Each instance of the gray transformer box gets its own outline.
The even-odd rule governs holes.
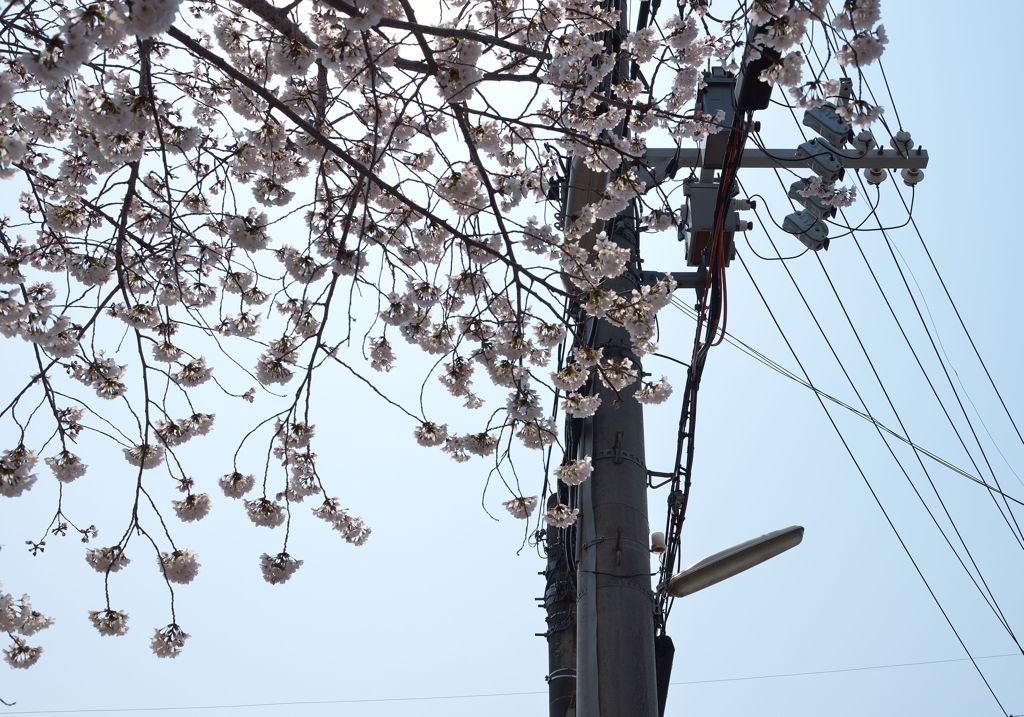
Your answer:
[[[726,151],[734,118],[733,92],[736,80],[721,67],[715,67],[710,71],[704,73],[705,87],[701,89],[698,98],[698,104],[704,114],[714,116],[720,111],[725,114],[721,124],[720,130],[706,137],[701,166],[705,169],[720,169],[724,166]]]
[[[692,181],[684,184],[684,193],[687,199],[687,220],[684,226],[680,227],[680,238],[684,240],[687,263],[690,267],[701,266],[704,252],[709,248],[714,228],[715,212],[720,184],[714,181]],[[746,223],[741,221],[738,212],[732,210],[732,199],[726,212],[722,238],[726,243],[726,265],[735,255],[734,237],[736,231],[746,229]]]

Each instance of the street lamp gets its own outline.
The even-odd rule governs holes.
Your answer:
[[[675,575],[668,581],[667,592],[674,597],[682,597],[688,595],[733,576],[780,554],[802,542],[804,530],[803,526],[791,526],[750,540],[710,556],[691,567]]]

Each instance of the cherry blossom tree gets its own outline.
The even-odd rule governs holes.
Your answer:
[[[674,229],[678,210],[642,170],[646,142],[689,144],[723,128],[694,104],[707,66],[730,68],[769,47],[781,58],[761,75],[788,88],[795,104],[813,107],[838,93],[837,73],[857,77],[886,44],[876,1],[849,0],[833,8],[824,0],[753,0],[718,18],[699,0],[661,8],[645,1],[639,21],[592,0],[461,0],[431,4],[405,0],[14,0],[0,14],[0,169],[9,201],[0,225],[0,325],[6,353],[32,369],[4,381],[0,502],[31,501],[33,484],[54,479],[61,485],[52,519],[28,545],[41,554],[50,535],[77,534],[108,598],[88,616],[101,635],[124,635],[129,621],[118,600],[116,574],[133,560],[154,563],[171,594],[202,570],[197,553],[175,542],[174,520],[198,521],[210,514],[214,479],[184,459],[182,445],[203,439],[222,418],[203,408],[215,400],[253,418],[233,455],[225,451],[219,487],[259,528],[283,529],[279,552],[258,557],[266,581],[283,584],[303,563],[287,551],[293,517],[302,502],[351,545],[362,545],[371,533],[318,468],[312,406],[325,399],[324,376],[337,374],[366,383],[406,418],[414,440],[463,462],[481,456],[501,476],[520,451],[559,451],[558,412],[585,418],[599,409],[594,380],[650,403],[667,399],[668,382],[641,374],[629,360],[606,357],[579,338],[582,316],[600,317],[628,330],[637,356],[654,350],[654,319],[676,288],[669,276],[622,294],[607,290],[605,281],[637,268],[635,253],[608,238],[604,223],[627,209],[652,232]],[[81,496],[95,490],[80,446],[117,453],[134,479],[124,524],[96,526],[76,517]],[[12,667],[29,667],[42,652],[27,640],[50,622],[24,598],[0,592],[0,629],[10,636],[5,658]],[[562,209],[571,158],[608,177],[607,188],[577,216],[565,217]],[[391,396],[376,385],[373,372],[411,371],[424,379],[419,396]],[[172,598],[169,624],[154,631],[151,647],[158,656],[176,657],[189,637],[175,619]],[[537,497],[510,488],[505,505],[514,517],[528,520],[553,487],[538,480]],[[556,479],[576,486],[591,474],[590,458],[557,455]],[[422,395],[445,390],[467,409],[457,415],[431,415]],[[881,109],[857,97],[842,109],[859,125],[875,120]],[[577,509],[557,504],[545,517],[555,526],[571,525]],[[170,482],[181,494],[167,506],[153,497],[153,486]],[[817,184],[808,191],[850,202],[849,191]],[[811,33],[826,56],[807,60]],[[745,43],[751,25],[764,28],[751,47]]]

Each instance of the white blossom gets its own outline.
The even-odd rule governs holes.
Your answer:
[[[378,371],[390,371],[394,364],[396,358],[391,345],[385,337],[380,337],[371,341],[371,350],[370,355],[372,368]]]
[[[664,402],[671,395],[672,389],[665,377],[663,377],[655,382],[643,382],[642,386],[635,394],[636,400],[644,404],[659,404]]]
[[[577,363],[586,368],[589,368],[597,365],[603,357],[603,348],[586,347],[582,347],[575,350],[574,356]]]
[[[448,433],[447,425],[439,425],[429,421],[424,421],[413,431],[417,442],[422,446],[427,447],[441,445],[447,437]]]
[[[113,572],[118,572],[130,563],[130,559],[125,555],[122,546],[112,546],[107,548],[87,549],[85,557],[87,562],[98,572],[104,573],[108,571]]]
[[[163,462],[164,456],[164,448],[160,446],[148,444],[139,444],[129,448],[123,449],[123,453],[128,463],[134,466],[144,469],[151,469],[157,467]]]
[[[12,642],[4,651],[4,658],[10,667],[18,669],[26,669],[34,665],[39,659],[43,651],[41,647],[30,646],[22,639],[16,636],[12,636]]]
[[[220,478],[218,482],[226,496],[237,499],[242,497],[252,489],[255,483],[255,477],[252,475],[243,475],[242,473],[235,471]]]
[[[539,394],[528,386],[522,385],[509,394],[506,405],[509,416],[514,419],[527,422],[534,421],[541,417],[542,411]]]
[[[188,550],[174,550],[170,552],[160,552],[158,563],[162,569],[165,576],[168,581],[181,584],[186,584],[192,581],[197,574],[200,566],[196,554]]]
[[[187,418],[178,420],[157,421],[154,425],[155,432],[165,446],[172,447],[180,445],[197,436],[206,435],[213,425],[214,414],[196,413]]]
[[[227,234],[228,238],[235,244],[248,251],[255,251],[266,248],[269,242],[269,237],[266,231],[268,224],[268,219],[265,213],[256,214],[256,210],[251,208],[245,217],[239,216],[232,217],[226,222]]]
[[[449,103],[460,102],[469,99],[474,87],[483,76],[479,63],[483,48],[479,42],[457,38],[440,37],[437,41],[439,45],[434,55],[438,65],[435,77],[442,94]]]
[[[27,637],[47,628],[53,624],[54,620],[33,609],[29,596],[24,594],[19,600],[9,593],[0,592],[0,632],[6,632],[12,635],[16,633]]]
[[[172,378],[179,384],[186,387],[192,387],[200,385],[209,379],[212,374],[212,369],[206,366],[205,358],[201,357],[198,359],[192,360],[182,365],[181,370],[177,373],[172,375]]]
[[[176,624],[172,623],[155,631],[150,643],[151,650],[159,657],[168,657],[173,658],[178,656],[181,652],[186,640],[191,636],[186,633]]]
[[[101,635],[108,636],[122,636],[126,634],[128,630],[128,615],[124,612],[113,610],[108,608],[103,610],[89,612],[89,618],[93,625]]]
[[[625,44],[626,48],[638,63],[642,64],[647,62],[652,59],[657,51],[662,45],[661,40],[655,34],[655,28],[652,26],[637,31],[628,33]]]
[[[791,4],[789,0],[756,0],[751,5],[749,13],[749,22],[756,24],[765,24],[783,17],[789,9]]]
[[[610,358],[602,361],[599,367],[599,376],[603,384],[612,390],[621,391],[636,381],[638,376],[636,366],[630,358],[624,357],[617,359]]]
[[[259,315],[250,311],[243,311],[236,315],[226,315],[217,326],[217,330],[223,335],[228,336],[253,337],[259,332],[261,322]],[[205,362],[201,365],[195,367],[195,371],[205,370]],[[206,374],[206,378],[199,380],[195,383],[186,385],[197,385],[207,379],[210,374]]]
[[[590,374],[590,370],[582,364],[578,362],[571,362],[558,371],[551,374],[552,381],[557,388],[567,392],[574,392],[579,390],[586,382]]]
[[[260,564],[262,573],[265,580],[271,584],[280,584],[286,582],[298,569],[303,564],[303,560],[298,560],[292,557],[286,552],[282,552],[270,557],[266,552],[260,556]]]
[[[280,505],[263,497],[258,499],[245,501],[245,509],[249,518],[255,525],[272,528],[282,525],[287,517],[284,508]]]
[[[360,518],[351,517],[347,511],[340,507],[336,498],[328,498],[312,512],[315,516],[329,523],[333,529],[340,533],[345,540],[351,544],[358,546],[363,545],[369,538],[371,531]]]
[[[143,38],[149,38],[167,31],[173,23],[181,0],[133,0],[130,6],[131,12],[125,28],[126,32]]]
[[[562,529],[572,526],[575,523],[580,510],[563,504],[556,504],[547,510],[544,516],[545,522],[552,527]]]
[[[267,352],[262,355],[257,362],[255,373],[258,381],[263,385],[284,384],[288,383],[292,378],[294,374],[287,366],[291,362],[284,358],[275,355],[271,352]]]
[[[878,0],[857,0],[853,2],[846,2],[842,11],[836,13],[833,22],[834,26],[838,29],[861,31],[871,28],[880,19],[880,4]]]
[[[527,447],[533,449],[542,449],[554,443],[558,435],[558,431],[551,416],[541,419],[522,422],[515,436]]]
[[[192,522],[200,520],[208,514],[211,508],[211,501],[209,495],[205,493],[191,494],[184,499],[172,501],[173,508],[179,519],[186,522]]]
[[[837,108],[836,112],[843,119],[855,126],[866,126],[870,124],[880,117],[884,108],[879,105],[875,105],[860,99],[854,99],[843,105]]]
[[[802,196],[820,198],[825,205],[840,208],[851,206],[856,199],[857,191],[855,186],[837,188],[834,184],[823,182],[817,175],[803,179],[803,187],[797,191]]]
[[[571,416],[575,418],[586,418],[594,415],[601,404],[602,400],[600,395],[595,394],[589,395],[585,395],[578,393],[568,393],[562,401],[562,408]]]
[[[155,360],[166,363],[172,363],[176,361],[181,357],[183,353],[181,349],[169,341],[161,341],[154,344],[152,348],[152,354]]]
[[[872,32],[865,31],[857,33],[851,41],[840,48],[836,55],[838,62],[845,66],[854,65],[858,67],[863,67],[872,63],[881,56],[888,41],[884,26],[880,25]]]
[[[784,56],[781,60],[760,73],[760,79],[764,82],[771,84],[778,84],[788,87],[798,86],[802,78],[804,59],[800,52],[794,52]]]
[[[535,495],[530,497],[517,497],[503,503],[503,506],[515,517],[519,519],[527,519],[533,513],[536,508],[538,500]]]
[[[0,456],[0,495],[8,497],[18,497],[31,488],[36,481],[36,476],[31,471],[35,464],[37,459],[36,453],[27,449],[23,445],[11,450],[5,450]]]
[[[464,450],[479,456],[487,456],[492,454],[498,446],[498,437],[492,434],[485,432],[467,435],[461,438],[460,444]]]
[[[590,455],[583,458],[567,461],[556,469],[555,473],[562,482],[570,486],[577,486],[589,478],[593,471],[593,467]]]
[[[541,322],[535,326],[534,331],[538,342],[542,347],[550,348],[558,345],[565,339],[566,333],[566,329],[564,325],[560,323],[551,323]]]

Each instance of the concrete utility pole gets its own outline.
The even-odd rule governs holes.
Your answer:
[[[594,470],[591,478],[579,487],[580,522],[577,533],[577,583],[578,715],[598,717],[657,717],[658,709],[655,668],[653,604],[651,590],[647,488],[642,405],[633,398],[634,388],[617,393],[595,381],[594,391],[603,399],[597,413],[585,423],[578,454],[592,456]],[[592,317],[587,323],[590,346],[602,348],[607,358],[628,357],[640,371],[640,360],[632,351],[628,331]],[[617,218],[608,236],[623,246],[635,246],[635,217],[630,212]],[[607,288],[624,293],[638,287],[636,279],[627,275],[609,282]]]
[[[594,380],[592,390],[601,395],[602,404],[593,418],[574,422],[578,434],[577,457],[592,456],[594,473],[576,492],[580,518],[572,531],[549,530],[546,606],[548,615],[550,717],[658,717],[653,606],[650,575],[649,533],[642,405],[633,399],[635,388],[615,393]],[[599,200],[608,182],[609,174],[588,169],[581,160],[573,159],[569,173],[564,221],[569,225],[587,205]],[[586,345],[602,349],[607,358],[628,357],[640,372],[640,359],[632,353],[628,332],[596,317],[584,317],[582,322]],[[638,251],[637,218],[631,209],[603,227],[611,241],[630,249],[635,260]],[[603,34],[608,53],[616,52],[627,31],[626,2],[609,0],[609,8],[620,10],[618,32]],[[567,610],[560,591],[567,577],[575,577],[575,630],[562,624]],[[610,291],[628,292],[639,286],[639,272],[630,272],[604,285]],[[575,633],[575,685],[568,679],[569,635]],[[623,54],[611,78],[613,83],[628,76],[628,60]],[[564,562],[570,553],[575,561],[575,576],[571,575]],[[582,241],[585,246],[602,227],[597,227]],[[574,688],[571,703],[566,703],[566,687]]]
[[[546,587],[542,600],[546,613],[547,632],[542,635],[547,638],[549,655],[549,669],[547,678],[549,687],[549,717],[565,717],[574,714],[576,699],[576,599],[574,584],[574,552],[576,529],[572,527],[567,529],[549,527],[545,532],[545,549],[547,560],[545,571]],[[568,487],[559,484],[557,491],[549,497],[548,508],[559,503],[569,504]]]
[[[666,634],[655,639],[656,597],[651,588],[643,406],[633,398],[635,387],[618,393],[592,379],[590,390],[602,398],[598,412],[590,419],[570,421],[575,457],[592,457],[593,475],[575,490],[580,519],[572,529],[546,531],[547,583],[544,600],[548,621],[550,717],[660,717],[664,712],[673,648]],[[928,156],[902,131],[892,140],[893,151],[879,149],[867,131],[855,136],[831,104],[808,112],[803,123],[822,136],[791,150],[746,150],[744,145],[754,111],[767,108],[772,88],[759,79],[762,71],[779,58],[766,49],[751,63],[745,58],[737,78],[716,67],[707,73],[698,102],[706,116],[724,112],[723,127],[732,129],[709,136],[698,149],[649,149],[642,171],[649,185],[673,177],[679,168],[694,168],[698,175],[685,185],[686,204],[679,236],[686,239],[686,261],[695,271],[672,273],[680,288],[716,289],[708,274],[723,269],[710,254],[714,247],[726,266],[732,256],[734,233],[750,228],[737,214],[752,204],[736,198],[735,174],[739,167],[801,166],[813,170],[826,184],[838,180],[846,167],[862,169],[868,182],[876,185],[888,176],[885,170],[902,168],[905,183],[920,182]],[[630,270],[602,285],[607,290],[626,294],[659,276],[639,268],[639,225],[633,206],[602,227],[594,227],[580,244],[592,246],[596,233],[604,228],[610,240],[631,250]],[[805,208],[786,217],[784,228],[812,250],[828,248],[827,219],[836,212],[813,197],[803,197],[799,181],[788,194]],[[570,164],[563,220],[568,227],[584,207],[600,199],[611,177],[590,169],[575,157]],[[628,358],[642,374],[640,358],[633,353],[628,332],[601,319],[580,314],[582,330],[577,344],[602,349],[606,359]],[[683,574],[673,585],[681,595],[739,571],[714,562],[697,579]],[[604,33],[606,50],[613,54],[627,31],[624,0],[606,0],[607,7],[620,10],[618,33]],[[628,76],[628,60],[621,54],[611,82]],[[567,502],[572,492],[559,485],[556,502]],[[765,548],[757,542],[756,561],[744,553],[750,564],[760,561]],[[717,318],[712,317],[708,337],[715,335]],[[754,40],[761,29],[754,27],[747,40]],[[682,513],[673,516],[681,529]]]

